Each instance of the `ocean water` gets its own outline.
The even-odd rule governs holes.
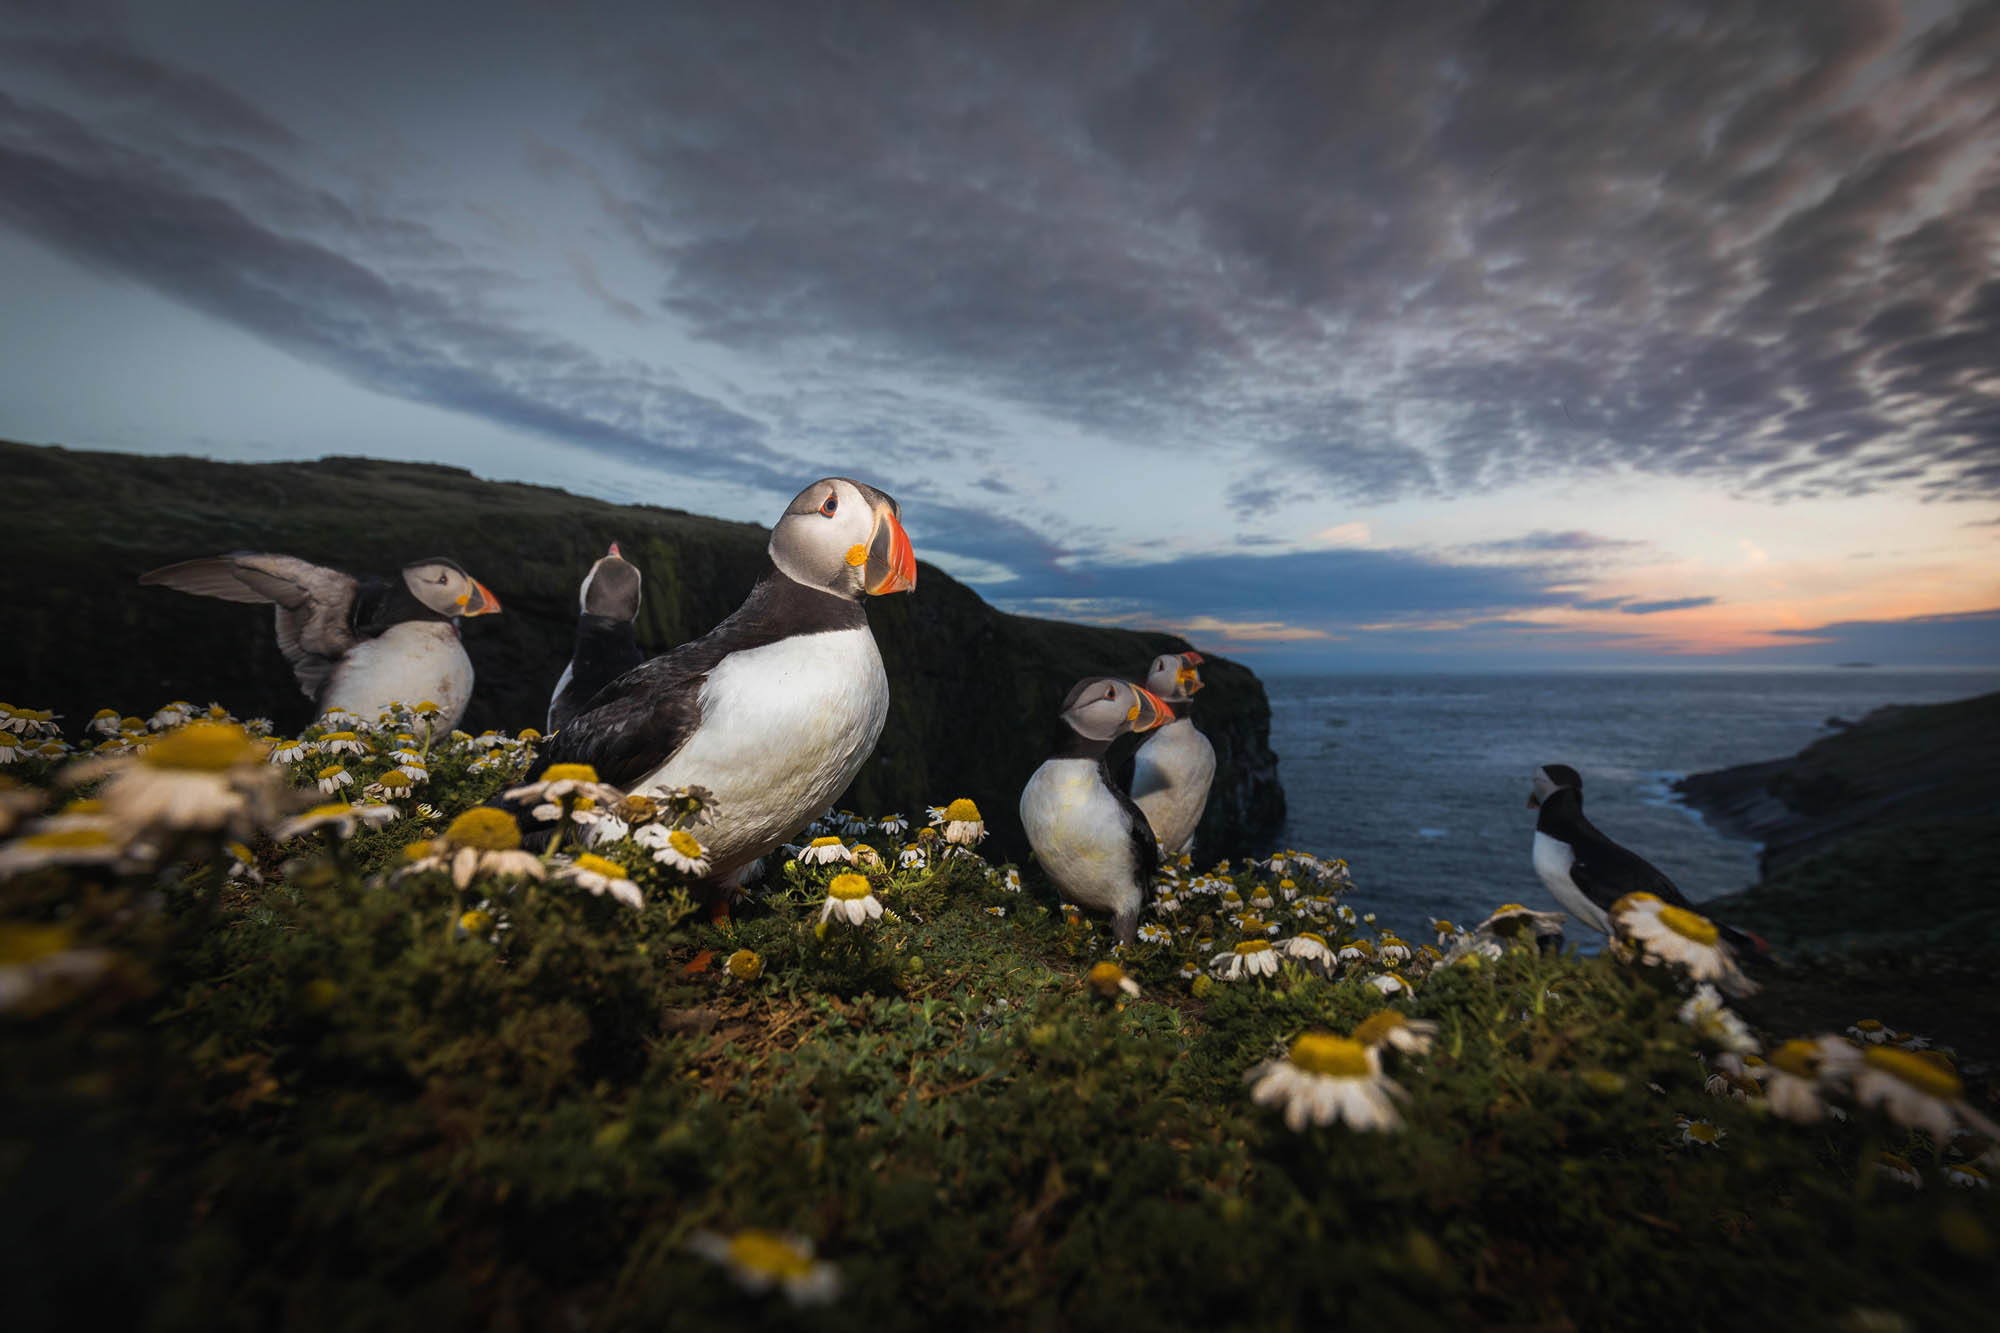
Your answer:
[[[1290,813],[1280,844],[1347,859],[1357,886],[1346,901],[1402,932],[1422,932],[1430,916],[1470,925],[1505,901],[1555,908],[1529,864],[1535,813],[1526,807],[1532,772],[1540,762],[1565,762],[1583,774],[1586,812],[1600,830],[1658,866],[1695,901],[1743,889],[1757,880],[1757,844],[1721,836],[1672,796],[1670,783],[1690,773],[1787,756],[1826,734],[1829,715],[1854,720],[1882,704],[1943,702],[2000,689],[2000,671],[1848,669],[1566,671],[1514,674],[1352,675],[1268,678],[1272,732]]]

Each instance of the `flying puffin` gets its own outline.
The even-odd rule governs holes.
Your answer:
[[[372,721],[392,703],[434,702],[441,708],[440,730],[455,727],[469,701],[475,673],[459,637],[458,619],[501,611],[500,599],[453,560],[441,557],[411,562],[395,576],[352,575],[282,554],[237,552],[178,563],[141,574],[138,582],[241,603],[275,603],[276,639],[303,692],[322,713],[337,707]]]
[[[1527,805],[1538,812],[1533,848],[1533,867],[1552,896],[1573,918],[1607,935],[1611,933],[1610,908],[1624,895],[1635,892],[1652,893],[1670,905],[1699,913],[1666,874],[1599,831],[1583,814],[1582,778],[1576,770],[1560,763],[1538,766]],[[1768,946],[1760,937],[1717,922],[1718,930],[1742,959],[1759,960],[1768,954]]]
[[[699,785],[713,793],[716,820],[701,831],[720,914],[736,873],[786,841],[834,801],[873,752],[888,714],[888,681],[860,599],[915,588],[916,560],[893,497],[857,481],[836,476],[811,483],[791,502],[770,533],[768,566],[741,607],[707,634],[628,670],[600,690],[543,746],[542,763],[589,763],[603,781],[640,795]]]
[[[572,657],[557,683],[551,699],[546,730],[552,734],[583,710],[599,689],[645,660],[636,642],[634,624],[641,606],[642,577],[639,569],[623,559],[615,540],[606,555],[594,563],[579,588],[579,616]]]
[[[1068,730],[1057,752],[1037,769],[1024,788],[1019,807],[1022,824],[1038,859],[1067,901],[1111,913],[1114,932],[1126,946],[1135,942],[1138,915],[1159,862],[1154,832],[1140,808],[1114,782],[1104,757],[1118,735],[1150,730],[1173,715],[1166,704],[1146,688],[1116,678],[1094,677],[1077,682],[1064,700],[1060,715]]]
[[[1175,855],[1188,850],[1203,814],[1216,763],[1213,744],[1195,728],[1184,707],[1203,685],[1197,670],[1203,659],[1198,652],[1174,653],[1155,658],[1145,683],[1149,691],[1168,704],[1177,706],[1155,732],[1142,743],[1135,756],[1131,796],[1148,820],[1166,854]]]

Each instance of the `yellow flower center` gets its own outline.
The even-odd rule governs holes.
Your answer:
[[[1377,1010],[1353,1030],[1352,1040],[1364,1046],[1374,1046],[1382,1044],[1398,1029],[1407,1026],[1408,1020],[1402,1014],[1392,1010]]]
[[[534,728],[524,728],[517,735],[517,740],[533,742],[542,740],[542,734]]]
[[[1817,1048],[1812,1042],[1800,1039],[1789,1039],[1769,1054],[1769,1063],[1776,1068],[1797,1077],[1809,1079],[1816,1076],[1820,1060]]]
[[[103,801],[95,798],[79,798],[69,802],[62,808],[62,813],[70,815],[92,815],[103,814],[105,807]]]
[[[684,830],[676,829],[670,833],[667,840],[670,847],[687,858],[700,858],[703,854],[703,849],[696,838]]]
[[[976,804],[968,798],[958,798],[951,802],[946,811],[946,820],[954,822],[981,822],[981,816]]]
[[[1301,932],[1297,938],[1303,940],[1308,940],[1317,944],[1322,948],[1327,948],[1327,942],[1323,936],[1314,932]]]
[[[1309,1073],[1327,1076],[1349,1078],[1366,1078],[1372,1073],[1366,1047],[1357,1041],[1322,1032],[1309,1032],[1298,1037],[1290,1047],[1289,1060],[1294,1066]]]
[[[845,900],[858,900],[869,896],[872,892],[872,887],[868,879],[861,875],[849,872],[838,875],[832,880],[828,890],[830,897]]]
[[[22,844],[32,847],[51,849],[78,849],[113,845],[113,838],[104,830],[92,828],[54,830],[33,834],[19,839]]]
[[[1234,952],[1240,956],[1248,956],[1269,951],[1272,947],[1267,940],[1248,940],[1234,945]]]
[[[1719,932],[1712,922],[1696,913],[1669,905],[1661,907],[1658,915],[1660,922],[1677,934],[1698,944],[1709,947],[1715,946],[1719,938]]]
[[[22,923],[0,923],[0,965],[26,964],[68,949],[73,941],[73,932],[70,927],[59,925],[45,926]]]
[[[328,741],[358,741],[358,734],[351,730],[341,730],[325,733],[322,739]]]
[[[1268,928],[1267,923],[1255,917],[1245,917],[1241,923],[1241,929],[1246,933],[1265,933]]]
[[[1506,903],[1497,908],[1491,915],[1496,918],[1507,914],[1524,913],[1528,911],[1521,903]]]
[[[400,788],[406,790],[412,786],[409,776],[398,769],[390,769],[382,774],[378,781],[385,789]]]
[[[1721,1132],[1718,1126],[1704,1120],[1694,1120],[1688,1124],[1685,1131],[1689,1137],[1700,1143],[1713,1144],[1719,1140]]]
[[[482,935],[491,930],[494,920],[490,913],[476,908],[463,912],[458,921],[459,926],[470,934]]]
[[[844,846],[843,840],[837,836],[823,836],[813,839],[809,846],[817,848],[823,847]]]
[[[564,781],[596,783],[600,780],[593,766],[587,764],[567,763],[560,763],[546,767],[541,775],[541,781],[549,783]]]
[[[625,872],[622,866],[605,858],[589,853],[585,853],[578,856],[575,863],[577,869],[593,874],[615,879],[625,878]]]
[[[1884,1024],[1878,1020],[1868,1019],[1860,1019],[1853,1025],[1858,1029],[1864,1032],[1878,1032],[1884,1030]]]
[[[643,823],[657,816],[660,810],[660,804],[650,797],[642,795],[631,795],[626,797],[614,807],[614,812],[628,823]]]
[[[748,949],[739,949],[730,955],[725,964],[726,969],[731,976],[739,980],[752,980],[760,976],[763,969],[763,961],[757,953]]]
[[[188,725],[165,735],[145,750],[141,761],[155,767],[216,772],[261,759],[261,749],[244,728],[233,724],[202,722]]]
[[[248,864],[254,862],[254,857],[247,845],[237,841],[232,841],[225,844],[226,850],[238,861]]]
[[[745,1229],[730,1240],[728,1250],[731,1263],[744,1270],[778,1280],[802,1279],[810,1275],[813,1266],[811,1258],[798,1247],[781,1235],[761,1229]]]
[[[1280,890],[1296,890],[1296,883],[1290,878],[1282,878],[1279,883]]]
[[[1865,1062],[1890,1074],[1920,1091],[1943,1100],[1956,1101],[1962,1094],[1962,1083],[1954,1074],[1918,1054],[1887,1046],[1868,1046],[1862,1053]]]
[[[344,766],[337,763],[325,767],[318,771],[317,776],[321,781],[345,772]]]
[[[417,713],[441,713],[441,706],[432,700],[422,700],[416,706]]]
[[[1088,983],[1100,991],[1108,994],[1118,989],[1121,982],[1125,980],[1126,974],[1118,964],[1108,961],[1102,961],[1093,966],[1087,977]]]
[[[476,807],[458,816],[446,830],[444,840],[457,846],[489,851],[513,850],[520,846],[521,836],[516,820],[506,812],[489,807]]]

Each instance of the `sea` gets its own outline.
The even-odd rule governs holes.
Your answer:
[[[1758,844],[1720,835],[1673,795],[1671,783],[1691,773],[1786,757],[1831,732],[1830,717],[1855,721],[1883,704],[1946,702],[2000,689],[2000,670],[1844,668],[1544,670],[1534,673],[1359,675],[1265,677],[1272,713],[1271,737],[1289,807],[1280,845],[1347,859],[1356,884],[1345,901],[1401,933],[1424,939],[1429,917],[1472,925],[1505,901],[1554,910],[1530,863],[1535,812],[1526,807],[1535,766],[1549,762],[1567,763],[1583,774],[1587,815],[1606,834],[1654,863],[1694,901],[1743,890],[1758,880]]]

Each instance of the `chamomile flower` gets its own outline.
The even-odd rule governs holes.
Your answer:
[[[282,775],[266,764],[264,747],[236,724],[198,722],[161,736],[134,759],[86,760],[68,770],[79,777],[105,771],[111,773],[101,794],[105,812],[119,826],[136,834],[143,830],[222,832],[241,839],[274,822],[295,799]]]
[[[1088,985],[1104,998],[1116,1000],[1121,996],[1135,997],[1140,994],[1140,987],[1116,962],[1102,961],[1093,966],[1086,978]]]
[[[122,718],[115,709],[103,708],[96,711],[86,725],[86,733],[108,737],[116,735],[120,731]]]
[[[998,886],[1008,892],[1017,894],[1023,891],[1022,883],[1018,869],[1010,867],[1003,872],[997,872],[997,880]]]
[[[1379,973],[1366,978],[1367,983],[1385,997],[1391,997],[1401,994],[1413,994],[1413,987],[1405,978],[1394,972]]]
[[[1849,1036],[1859,1041],[1872,1045],[1889,1042],[1890,1034],[1885,1024],[1876,1019],[1859,1019],[1846,1030]]]
[[[875,897],[869,879],[859,874],[847,872],[836,875],[828,887],[828,893],[820,917],[822,924],[836,918],[850,925],[861,926],[883,914],[882,903]]]
[[[920,844],[907,844],[898,855],[898,867],[905,869],[921,869],[927,864],[927,854]]]
[[[1254,887],[1248,901],[1250,907],[1260,910],[1267,910],[1275,907],[1276,903],[1270,892],[1264,886],[1259,885]]]
[[[1517,903],[1506,903],[1472,929],[1473,936],[1496,940],[1505,945],[1537,946],[1542,938],[1560,936],[1568,918],[1565,913],[1535,911]]]
[[[1703,1146],[1720,1150],[1720,1141],[1727,1135],[1724,1129],[1708,1120],[1679,1116],[1676,1123],[1681,1132],[1680,1142],[1685,1146]]]
[[[1408,945],[1394,934],[1385,932],[1381,935],[1378,947],[1378,955],[1386,962],[1404,962],[1411,958],[1412,952]]]
[[[926,815],[929,825],[936,827],[941,826],[947,819],[947,807],[941,806],[926,807]]]
[[[1374,959],[1375,951],[1373,944],[1366,940],[1353,940],[1341,946],[1336,953],[1339,962],[1350,963]]]
[[[283,842],[317,829],[332,829],[341,839],[351,837],[359,826],[378,827],[394,820],[399,813],[396,807],[383,804],[352,805],[345,802],[334,802],[315,806],[279,825],[273,832],[274,841]]]
[[[945,808],[943,835],[947,842],[967,846],[975,846],[986,837],[986,828],[976,804],[968,798],[958,798]]]
[[[764,960],[755,951],[745,948],[734,951],[725,962],[725,970],[729,976],[740,981],[752,981],[758,979],[764,973]]]
[[[1727,1008],[1718,989],[1704,981],[1678,1010],[1679,1020],[1690,1026],[1705,1043],[1722,1051],[1745,1054],[1759,1050],[1759,1044],[1741,1018]]]
[[[185,701],[174,701],[157,710],[147,721],[147,726],[154,731],[167,731],[184,725],[194,717],[195,711],[194,706]]]
[[[1003,905],[990,905],[983,909],[989,915],[999,918],[1004,918],[1007,914],[1007,908]]]
[[[334,794],[342,788],[353,785],[354,779],[342,764],[337,763],[321,768],[316,775],[317,784],[321,792],[328,794]]]
[[[690,1250],[727,1269],[738,1285],[756,1295],[780,1287],[795,1306],[829,1304],[839,1293],[839,1274],[832,1264],[815,1260],[813,1243],[804,1236],[752,1228],[739,1231],[732,1238],[708,1231],[695,1231],[686,1242]]]
[[[1281,878],[1277,886],[1277,895],[1287,902],[1295,901],[1299,895],[1299,888],[1294,880],[1288,877]]]
[[[1908,1160],[1897,1154],[1884,1150],[1878,1151],[1876,1163],[1878,1175],[1887,1180],[1916,1189],[1924,1187],[1922,1177]]]
[[[693,834],[683,829],[670,829],[660,824],[649,824],[641,827],[633,839],[642,845],[651,847],[654,860],[684,873],[698,877],[706,874],[710,864],[707,851]]]
[[[1180,978],[1184,981],[1192,981],[1201,975],[1198,966],[1193,960],[1185,961],[1180,970]]]
[[[392,768],[384,771],[375,781],[364,786],[364,794],[373,799],[392,802],[410,799],[413,791],[413,782],[402,769]]]
[[[330,755],[353,754],[359,755],[367,753],[367,747],[355,730],[338,730],[327,732],[319,738],[318,746]]]
[[[1312,932],[1303,932],[1294,937],[1283,941],[1276,947],[1286,956],[1326,971],[1335,966],[1336,956],[1322,935]]]
[[[27,833],[0,846],[0,878],[52,865],[87,864],[114,864],[127,860],[128,843],[100,824],[84,825],[62,825],[50,820],[51,826]]]
[[[116,956],[109,950],[73,947],[73,932],[69,926],[0,922],[0,1014],[45,1006],[48,1001],[85,988],[113,965]]]
[[[1406,1055],[1428,1055],[1439,1027],[1435,1021],[1412,1019],[1394,1009],[1381,1009],[1372,1014],[1353,1030],[1352,1039],[1366,1047],[1377,1048],[1386,1045]]]
[[[879,824],[879,829],[883,834],[894,837],[902,835],[909,827],[909,823],[900,812],[888,814],[882,818]]]
[[[1282,1106],[1285,1123],[1293,1132],[1301,1132],[1310,1124],[1323,1126],[1343,1121],[1356,1130],[1397,1130],[1402,1124],[1393,1099],[1408,1099],[1402,1088],[1381,1074],[1378,1052],[1358,1041],[1323,1032],[1308,1032],[1293,1041],[1285,1058],[1262,1062],[1246,1073],[1253,1101],[1262,1106]]]
[[[478,806],[459,815],[440,837],[429,842],[413,844],[405,850],[411,861],[402,871],[406,874],[430,870],[448,870],[456,887],[463,891],[475,874],[522,875],[539,880],[546,874],[540,858],[520,849],[520,830],[512,815],[500,809]]]
[[[617,788],[599,781],[596,771],[590,764],[560,763],[547,766],[536,781],[507,790],[504,799],[509,801],[532,800],[543,803],[558,803],[569,797],[568,804],[575,805],[578,798],[588,799],[594,804],[613,804],[624,796]]]
[[[1215,954],[1210,963],[1211,969],[1219,979],[1234,981],[1244,976],[1275,976],[1279,969],[1279,954],[1266,939],[1259,938],[1240,942],[1229,952]]]
[[[1990,1189],[1990,1180],[1983,1171],[1969,1163],[1950,1163],[1943,1168],[1944,1181],[1950,1185],[1963,1188]]]
[[[1949,1139],[1961,1123],[1990,1138],[2000,1139],[2000,1128],[1972,1109],[1964,1100],[1962,1082],[1943,1060],[1885,1045],[1866,1046],[1851,1074],[1854,1099],[1864,1108],[1880,1106],[1894,1122],[1927,1131],[1941,1143]]]
[[[1814,1123],[1826,1117],[1828,1109],[1821,1096],[1825,1075],[1858,1061],[1858,1051],[1841,1038],[1828,1036],[1814,1040],[1791,1039],[1771,1051],[1762,1074],[1766,1104],[1775,1115],[1797,1123]]]
[[[1137,941],[1151,945],[1164,945],[1172,942],[1172,932],[1159,924],[1149,922],[1137,928]]]
[[[272,763],[292,763],[314,752],[314,743],[304,739],[287,739],[274,742],[269,758]]]
[[[570,864],[559,867],[556,873],[557,881],[577,884],[597,896],[608,895],[636,909],[643,908],[643,898],[638,888],[619,864],[591,853],[581,853]]]
[[[20,735],[9,731],[0,730],[0,764],[10,764],[28,758],[37,747],[35,743]]]
[[[1755,993],[1759,987],[1741,972],[1713,923],[1697,913],[1670,905],[1654,894],[1640,892],[1625,895],[1613,905],[1610,915],[1614,933],[1613,948],[1626,958],[1635,954],[1642,963],[1657,966],[1665,962],[1683,968],[1693,980],[1712,982],[1728,994],[1739,997]]]
[[[815,838],[799,853],[798,860],[803,864],[821,864],[852,863],[852,853],[840,837],[829,835]]]

